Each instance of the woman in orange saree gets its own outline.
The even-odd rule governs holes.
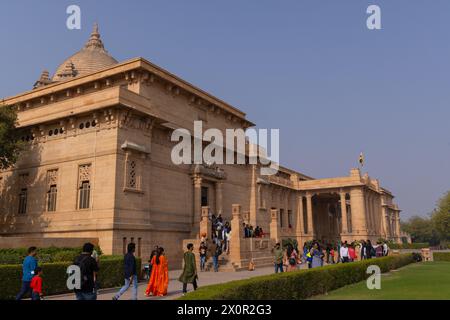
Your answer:
[[[156,255],[152,258],[151,262],[152,266],[152,271],[148,285],[145,294],[148,296],[152,295],[155,296],[163,296],[167,295],[168,281],[168,263],[166,258],[164,254],[164,249],[161,247],[159,247]]]

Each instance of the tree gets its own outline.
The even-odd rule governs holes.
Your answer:
[[[430,243],[431,245],[435,245],[439,243],[439,240],[435,230],[433,229],[433,225],[430,218],[426,217],[415,216],[406,221],[401,223],[401,229],[406,232],[410,234],[413,242],[417,242]]]
[[[438,202],[437,208],[434,211],[431,218],[433,226],[439,236],[439,237],[442,242],[446,242],[450,240],[450,192],[449,190]]]
[[[18,158],[20,152],[22,148],[22,142],[19,137],[18,133],[16,129],[17,121],[17,114],[15,110],[12,106],[0,106],[0,171],[8,168],[15,164]]]

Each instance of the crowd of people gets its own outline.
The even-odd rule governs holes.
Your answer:
[[[74,264],[80,268],[80,272],[79,287],[74,289],[75,296],[77,300],[96,300],[97,296],[98,286],[97,275],[100,269],[99,264],[99,257],[97,253],[94,249],[94,245],[90,243],[83,244],[82,253],[74,259]],[[41,300],[44,298],[43,289],[43,269],[38,266],[37,253],[37,247],[30,247],[22,265],[22,285],[20,290],[15,299],[20,300],[26,297],[31,297],[32,300]],[[164,248],[156,246],[150,255],[149,266],[149,280],[145,292],[145,296],[163,296],[167,295],[168,285],[169,280],[168,273],[168,261],[164,252]],[[137,300],[138,296],[138,267],[135,255],[136,245],[130,242],[127,246],[127,251],[124,257],[123,264],[124,284],[112,299],[117,301],[131,286],[132,290],[131,300]],[[187,250],[184,255],[184,269],[178,280],[183,283],[183,295],[187,290],[187,284],[191,283],[195,291],[197,288],[197,270],[195,256],[193,252],[195,246],[191,243],[187,245]]]
[[[245,223],[243,223],[244,234],[244,238],[261,238],[265,236],[264,232],[262,228],[258,226],[254,229],[253,226]]]
[[[291,271],[299,269],[302,264],[307,264],[307,268],[314,268],[322,266],[325,264],[345,263],[367,259],[386,256],[389,254],[389,248],[387,242],[378,241],[374,246],[370,240],[365,241],[348,243],[347,241],[334,243],[335,244],[328,243],[322,246],[318,240],[304,243],[301,254],[298,248],[294,248],[293,244],[288,243],[283,250],[279,242],[273,249],[275,273],[286,271]]]
[[[316,268],[325,264],[346,263],[389,255],[389,248],[386,242],[379,241],[374,246],[370,240],[350,243],[346,242],[329,243],[322,245],[317,239],[310,242],[305,242],[301,251],[291,243],[286,244],[284,248],[278,242],[273,249],[275,273],[300,269],[302,264],[307,264],[307,268]],[[81,275],[80,287],[74,290],[75,295],[77,300],[97,300],[97,274],[99,270],[99,259],[92,243],[85,243],[81,253],[75,260],[74,264],[80,267]],[[32,300],[43,300],[43,280],[42,276],[44,271],[38,264],[36,257],[37,247],[30,247],[22,265],[23,272],[20,292],[16,295],[16,300],[20,300],[26,296],[30,296]],[[168,262],[163,247],[155,246],[151,253],[148,268],[148,284],[145,291],[145,296],[166,296],[169,281],[168,270]],[[127,247],[127,252],[124,256],[124,286],[113,296],[113,300],[117,300],[132,286],[132,299],[138,299],[138,268],[135,256],[136,245],[130,242]],[[222,223],[220,215],[215,221],[211,252],[214,266],[214,272],[218,272],[219,262],[219,257],[224,251],[229,253],[229,244],[219,235],[222,230],[222,235],[231,233],[231,228],[228,222]],[[193,244],[189,243],[183,257],[183,271],[178,280],[182,283],[183,295],[187,290],[187,284],[191,284],[196,291],[198,276]],[[200,264],[200,270],[205,271],[208,252],[207,240],[203,234],[199,248]],[[263,230],[258,227],[254,230]]]

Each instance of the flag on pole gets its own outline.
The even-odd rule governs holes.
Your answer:
[[[364,160],[365,161],[363,153],[361,152],[359,156],[359,163],[361,166],[361,168],[364,164]]]

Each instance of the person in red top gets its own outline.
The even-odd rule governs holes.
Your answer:
[[[353,245],[350,245],[348,249],[348,252],[350,261],[356,261],[357,258],[355,249]]]
[[[37,267],[34,272],[35,276],[32,279],[30,285],[31,290],[32,288],[32,300],[39,300],[43,299],[42,286],[42,277],[41,277],[43,272],[41,267]]]

